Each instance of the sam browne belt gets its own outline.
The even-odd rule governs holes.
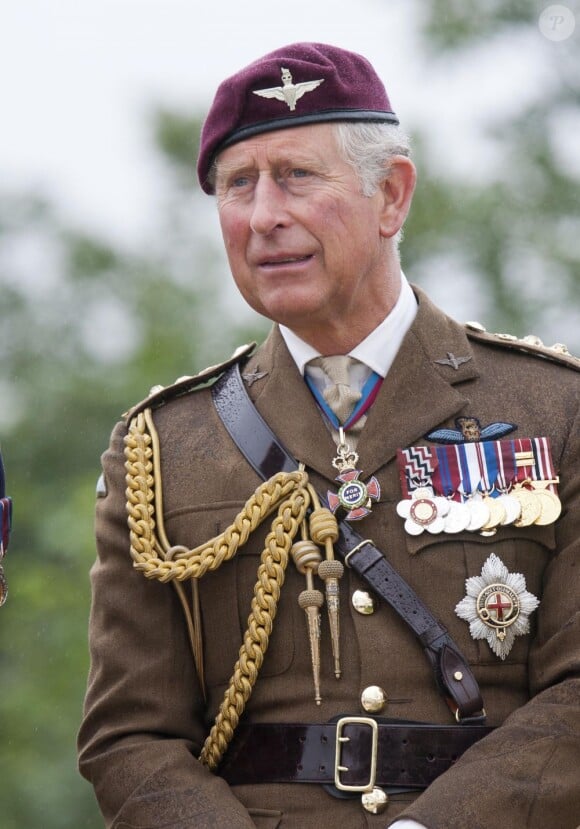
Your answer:
[[[446,726],[370,717],[347,716],[324,724],[239,724],[233,741],[219,769],[219,774],[231,785],[263,783],[308,783],[329,784],[345,794],[369,791],[375,786],[417,789],[425,788],[452,765],[463,752],[492,729],[481,725]]]

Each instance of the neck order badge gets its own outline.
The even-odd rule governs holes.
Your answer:
[[[366,413],[374,400],[383,379],[373,372],[360,392],[352,388],[349,381],[349,370],[356,360],[348,355],[338,355],[330,357],[321,357],[312,362],[321,368],[332,382],[321,394],[308,376],[306,381],[333,429],[333,435],[338,435],[337,453],[331,463],[339,473],[336,479],[341,485],[337,493],[328,491],[327,498],[330,509],[335,513],[340,506],[346,511],[346,521],[360,520],[369,514],[372,502],[380,498],[380,487],[376,478],[372,477],[368,483],[358,480],[363,471],[357,469],[358,455],[354,447],[354,441],[362,429],[366,420]]]

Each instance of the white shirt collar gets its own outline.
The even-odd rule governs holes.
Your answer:
[[[415,317],[417,310],[417,303],[412,290],[405,276],[401,272],[401,290],[396,304],[384,320],[360,343],[349,353],[382,377],[386,377],[403,340]],[[320,356],[319,352],[300,338],[287,327],[280,325],[280,331],[293,358],[301,374],[304,375],[305,366],[311,359]]]

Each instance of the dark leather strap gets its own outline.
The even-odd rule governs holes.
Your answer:
[[[363,540],[345,520],[339,520],[340,535],[334,551],[392,607],[411,628],[421,643],[432,666],[438,687],[460,722],[484,720],[483,702],[478,685],[467,662],[445,628],[441,625],[408,584],[392,566],[382,552],[369,540]],[[213,402],[222,422],[241,452],[261,478],[266,480],[280,471],[292,471],[298,469],[298,463],[286,450],[256,409],[248,395],[236,363],[228,369],[212,387]],[[327,506],[326,498],[319,493],[320,501]]]
[[[376,759],[376,785],[387,787],[424,788],[449,768],[464,751],[492,730],[488,727],[471,725],[443,726],[402,721],[376,720],[376,749],[373,753],[373,728],[361,718],[344,718],[338,727],[341,740],[337,745],[337,723],[311,724],[238,724],[234,740],[220,767],[219,774],[231,785],[266,783],[303,783],[334,784],[337,779],[342,786],[364,788],[371,778],[371,760]]]

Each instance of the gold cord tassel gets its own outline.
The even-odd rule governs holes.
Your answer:
[[[298,571],[306,576],[306,590],[302,591],[298,598],[299,605],[305,612],[309,639],[316,705],[321,705],[320,676],[320,608],[324,601],[321,591],[314,588],[313,577],[316,573],[321,562],[322,556],[320,551],[316,544],[308,540],[303,540],[294,543],[291,550],[292,556]]]
[[[309,487],[315,508],[310,517],[310,534],[313,541],[317,544],[325,548],[326,558],[318,567],[318,574],[325,582],[327,608],[330,627],[335,676],[340,679],[341,671],[340,659],[339,586],[339,579],[343,576],[344,570],[343,564],[334,558],[334,550],[333,545],[339,537],[338,524],[335,515],[328,509],[320,507],[317,495],[313,489]]]

